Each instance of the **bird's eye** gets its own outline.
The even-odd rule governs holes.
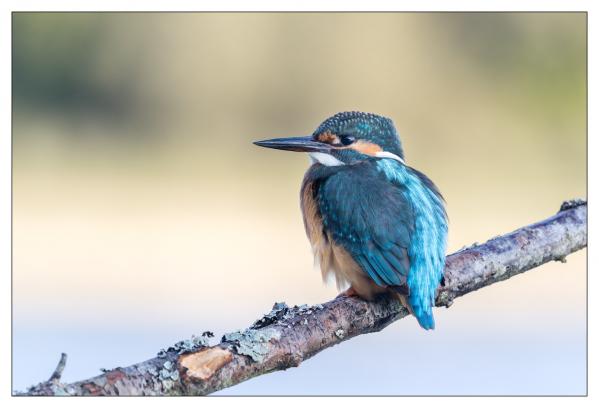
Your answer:
[[[339,135],[339,138],[342,145],[346,146],[350,145],[356,141],[355,137],[347,135]]]

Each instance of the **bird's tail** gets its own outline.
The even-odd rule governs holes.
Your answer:
[[[435,323],[432,311],[432,308],[428,307],[428,308],[421,307],[420,305],[413,305],[412,309],[412,313],[416,318],[421,327],[427,330],[433,330],[435,327]]]
[[[399,298],[402,304],[408,309],[411,314],[415,316],[420,326],[426,330],[433,330],[435,327],[435,323],[431,305],[425,305],[418,299],[414,299],[414,296],[408,296],[409,292],[405,286],[394,286],[393,288],[395,293]]]

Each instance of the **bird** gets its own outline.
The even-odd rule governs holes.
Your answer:
[[[300,188],[300,202],[306,233],[312,247],[316,263],[320,265],[323,281],[333,277],[339,290],[346,288],[339,296],[354,296],[370,302],[380,296],[389,295],[398,298],[424,329],[429,330],[435,327],[433,312],[436,290],[443,278],[448,225],[445,201],[436,185],[423,173],[407,165],[398,131],[391,119],[372,113],[351,111],[338,113],[326,119],[310,136],[289,137],[255,141],[255,145],[266,148],[308,153],[311,164],[305,174]]]

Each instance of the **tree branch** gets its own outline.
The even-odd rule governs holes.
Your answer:
[[[209,346],[207,338],[213,336],[210,332],[178,343],[166,350],[161,350],[155,358],[124,368],[118,367],[93,378],[68,384],[58,382],[67,356],[65,354],[50,380],[33,387],[21,395],[205,395],[236,384],[256,376],[297,366],[303,361],[323,350],[358,335],[379,331],[391,323],[406,316],[408,312],[398,301],[385,297],[373,302],[366,302],[356,298],[339,297],[323,304],[288,307],[285,303],[276,303],[271,311],[244,330],[225,334],[218,345]],[[450,306],[455,298],[489,285],[501,281],[555,259],[564,262],[567,255],[587,246],[587,204],[581,200],[573,200],[563,204],[556,215],[540,222],[519,229],[509,234],[496,237],[483,244],[465,248],[447,257],[444,279],[437,293],[436,306]]]
[[[66,364],[67,356],[65,353],[61,353],[61,357],[57,366],[53,373],[49,379],[48,382],[59,382],[63,372]]]

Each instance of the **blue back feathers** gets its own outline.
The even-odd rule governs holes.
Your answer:
[[[415,218],[415,232],[411,238],[409,253],[411,264],[410,273],[408,277],[408,285],[410,289],[409,302],[417,319],[422,327],[426,329],[434,329],[434,322],[432,307],[434,306],[436,289],[440,283],[443,276],[445,261],[447,226],[447,218],[442,197],[430,179],[421,173],[393,160],[386,159],[378,161],[377,168],[391,181],[403,186],[406,197],[412,204]]]

